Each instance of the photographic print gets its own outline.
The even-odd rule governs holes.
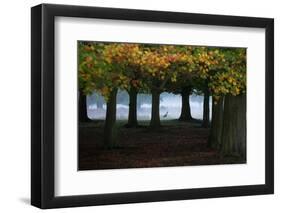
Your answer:
[[[246,48],[236,47],[220,47],[185,45],[128,43],[83,41],[77,41],[78,63],[78,153],[78,170],[137,168],[230,164],[246,164]]]
[[[218,15],[129,9],[46,4],[41,4],[31,8],[31,193],[31,204],[42,209],[85,206],[211,198],[270,194],[274,194],[274,19],[270,18]]]

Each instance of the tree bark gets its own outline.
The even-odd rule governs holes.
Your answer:
[[[137,115],[137,92],[136,88],[132,87],[129,92],[129,107],[128,124],[125,126],[130,127],[136,127],[138,126]]]
[[[91,120],[88,118],[87,111],[87,96],[82,93],[84,92],[80,91],[79,92],[79,114],[78,112],[79,116],[79,122],[87,122]]]
[[[114,147],[116,139],[116,131],[115,127],[116,119],[116,105],[117,93],[117,89],[114,89],[111,93],[108,100],[107,104],[106,115],[104,131],[104,143],[106,148],[110,148]]]
[[[155,128],[159,127],[160,125],[160,114],[159,110],[160,104],[160,92],[156,90],[152,90],[152,105],[151,116],[150,127]]]
[[[192,120],[190,105],[190,101],[189,98],[191,91],[191,89],[189,88],[183,88],[181,93],[182,101],[181,114],[179,118],[180,121],[188,121]]]
[[[221,153],[224,155],[237,156],[246,157],[246,94],[235,96],[227,95],[225,98],[223,121],[222,142]]]
[[[221,138],[223,126],[223,111],[224,97],[220,97],[220,98],[215,105],[215,99],[212,100],[213,104],[212,105],[212,119],[211,124],[210,135],[208,139],[208,147],[219,149],[221,145]]]
[[[204,92],[204,96],[203,111],[203,118],[202,127],[207,128],[209,127],[210,119],[210,114],[209,103],[209,99],[210,93],[209,95],[209,90],[207,87]]]

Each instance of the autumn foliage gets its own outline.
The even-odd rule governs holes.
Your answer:
[[[184,86],[185,82],[194,83],[193,87],[197,88],[196,82],[199,80],[209,79],[208,86],[212,94],[217,97],[228,94],[231,94],[235,96],[245,92],[246,88],[246,50],[243,48],[227,48],[205,47],[192,46],[166,45],[132,44],[128,43],[107,43],[79,42],[79,86],[85,94],[89,94],[94,91],[99,93],[107,99],[113,88],[124,89],[126,90],[133,86],[138,89],[148,92],[152,89],[157,88],[163,91],[172,89],[176,90]],[[197,87],[200,88],[200,82]]]
[[[126,90],[130,96],[129,126],[137,127],[136,108],[136,101],[137,93],[152,93],[152,102],[151,127],[160,127],[159,108],[159,98],[161,93],[166,91],[182,95],[184,101],[193,92],[201,93],[205,94],[206,100],[204,107],[204,113],[207,113],[203,120],[204,127],[208,127],[209,119],[209,97],[213,96],[213,110],[214,120],[211,127],[211,141],[211,146],[221,147],[228,152],[232,150],[244,152],[237,144],[233,138],[235,128],[239,126],[244,119],[237,121],[228,123],[228,111],[225,107],[232,106],[237,106],[237,115],[241,115],[242,109],[238,108],[245,105],[245,99],[239,99],[241,103],[236,105],[238,99],[234,97],[244,97],[246,93],[246,48],[211,47],[180,45],[169,45],[125,43],[88,42],[78,41],[78,53],[79,59],[78,68],[79,90],[84,96],[95,92],[103,96],[107,103],[107,109],[105,125],[106,128],[107,144],[112,144],[114,125],[116,118],[116,94],[118,90]],[[218,142],[214,145],[214,141],[219,141],[220,137],[224,137],[226,142],[223,146]],[[182,106],[188,107],[188,103],[183,103]],[[227,103],[223,108],[218,108],[225,103]],[[216,118],[216,116],[224,116],[224,118]],[[224,108],[225,113],[221,113]],[[186,109],[182,109],[183,114]],[[222,119],[226,123],[222,124]]]

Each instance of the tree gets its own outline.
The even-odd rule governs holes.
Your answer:
[[[86,122],[90,121],[90,120],[87,114],[87,97],[81,90],[77,93],[79,93],[79,97],[78,97],[79,99],[78,104],[79,102],[78,111],[79,122]]]
[[[135,127],[138,125],[137,118],[137,93],[142,92],[152,94],[152,105],[150,126],[156,128],[160,126],[160,116],[159,112],[160,98],[160,94],[165,91],[171,92],[182,95],[182,107],[181,120],[188,120],[192,119],[190,111],[189,100],[189,95],[194,91],[204,94],[204,106],[203,127],[209,127],[209,98],[212,94],[213,105],[211,129],[211,134],[209,138],[209,145],[212,147],[219,147],[222,154],[238,152],[242,156],[244,155],[245,139],[245,115],[242,116],[245,111],[246,103],[245,97],[246,85],[246,51],[242,48],[225,48],[165,45],[110,43],[79,42],[79,91],[84,95],[96,92],[105,98],[107,109],[105,123],[105,144],[109,147],[113,146],[115,139],[116,103],[116,97],[118,90],[126,90],[129,95],[129,104],[128,127]],[[238,143],[234,137],[239,131],[241,137]],[[233,115],[241,117],[234,119]]]
[[[182,102],[181,113],[179,119],[181,121],[189,121],[193,120],[192,116],[191,115],[190,98],[189,96],[190,96],[192,92],[192,88],[188,86],[184,87],[183,87],[181,92]]]
[[[129,109],[128,122],[125,127],[138,127],[137,116],[137,95],[140,90],[144,87],[144,85],[141,80],[142,79],[142,75],[140,67],[141,63],[142,51],[139,44],[112,44],[105,50],[106,59],[109,63],[113,63],[118,64],[119,68],[123,70],[123,74],[126,79],[126,84],[122,86],[125,88],[129,95]]]
[[[202,127],[207,128],[209,127],[210,119],[210,104],[209,106],[210,98],[210,94],[208,86],[208,79],[205,79],[205,83],[203,91],[204,93],[203,110],[203,116]]]
[[[79,76],[79,86],[78,95],[79,93],[78,100],[78,112],[79,122],[86,122],[90,121],[87,114],[87,95],[86,88],[87,86],[85,81]],[[81,51],[85,48],[87,49],[85,50],[90,50],[92,48],[86,43],[80,42],[79,45],[79,64],[82,63],[84,62],[82,61],[89,61],[91,58],[88,51]]]
[[[224,102],[224,98],[223,96],[218,99],[217,100],[213,98],[212,101],[212,117],[210,133],[208,140],[208,147],[214,148],[216,149],[220,149],[222,142],[222,138],[221,140],[222,135],[223,123],[223,114]]]
[[[226,95],[223,116],[223,128],[221,138],[222,141],[221,152],[224,155],[237,155],[245,158],[246,152],[246,97],[245,93],[235,96],[230,95]]]
[[[212,122],[211,133],[209,140],[209,146],[217,146],[219,143],[220,152],[224,155],[237,155],[245,158],[246,150],[246,75],[246,50],[242,48],[226,48],[221,50],[222,58],[221,68],[214,73],[210,77],[211,80],[209,86],[213,94],[215,106],[213,109],[219,113],[212,112],[215,114],[214,120],[221,119],[223,120],[221,127],[219,122]],[[217,102],[217,101],[222,101],[223,107]]]
[[[171,92],[175,94],[180,94],[182,98],[181,114],[179,118],[180,121],[190,121],[193,119],[191,115],[190,100],[190,95],[192,94],[194,85],[193,78],[197,75],[194,71],[195,66],[194,62],[193,51],[193,47],[185,46],[173,46],[169,48],[170,53],[177,57],[172,61],[175,74],[168,83],[167,87],[167,91]]]
[[[106,113],[106,117],[104,131],[104,142],[106,147],[108,148],[112,148],[115,146],[116,136],[115,126],[116,120],[116,98],[118,89],[114,88],[116,89],[113,89],[108,98],[107,105]]]
[[[160,95],[164,90],[164,88],[171,75],[166,69],[170,66],[167,55],[163,51],[159,51],[159,45],[154,46],[148,45],[143,46],[143,54],[141,59],[141,63],[142,67],[141,68],[143,72],[143,76],[148,87],[152,95],[152,103],[151,116],[150,127],[154,128],[158,128],[160,125],[160,115],[159,111],[160,101]]]
[[[144,65],[143,68],[146,74],[146,81],[151,92],[152,96],[152,110],[150,126],[156,128],[160,126],[159,103],[160,105],[160,94],[165,91],[175,92],[186,92],[186,82],[190,80],[190,75],[192,63],[192,57],[190,49],[184,46],[167,45],[153,46],[148,46],[144,53],[142,60]],[[184,101],[184,107],[186,102]]]
[[[118,63],[110,61],[112,59],[107,55],[112,51],[116,51],[114,44],[94,43],[88,43],[80,42],[79,45],[79,87],[83,88],[84,94],[90,94],[94,91],[103,96],[106,102],[107,108],[105,123],[104,128],[104,143],[106,147],[110,148],[115,146],[116,138],[114,134],[115,125],[116,117],[116,97],[118,89],[123,89],[127,87],[128,83],[128,79],[124,74],[124,70],[123,66]]]
[[[128,124],[125,126],[130,127],[136,127],[138,126],[137,115],[137,89],[135,87],[131,87],[129,91],[129,107]]]
[[[206,128],[209,127],[210,121],[210,108],[209,104],[210,100],[210,89],[209,85],[211,80],[210,79],[210,78],[216,69],[217,70],[220,65],[221,67],[220,61],[221,63],[222,56],[218,48],[208,47],[195,47],[193,51],[194,58],[197,75],[196,78],[196,89],[197,91],[201,91],[204,95],[203,108],[203,116],[202,127]]]

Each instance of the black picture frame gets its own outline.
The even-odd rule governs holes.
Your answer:
[[[274,193],[274,78],[274,20],[269,18],[263,18],[232,16],[200,14],[172,12],[139,10],[106,8],[98,7],[74,6],[46,4],[42,4],[31,8],[31,123],[31,204],[42,209],[52,208],[84,206],[114,204],[147,202],[207,198],[269,194]],[[154,22],[192,24],[226,26],[248,27],[253,28],[264,28],[266,33],[265,63],[265,104],[265,116],[265,184],[255,185],[215,187],[211,188],[185,189],[154,191],[120,193],[64,196],[56,197],[54,194],[55,185],[54,154],[54,133],[55,111],[54,104],[55,104],[54,95],[55,91],[54,86],[54,18],[59,16],[68,17],[92,18]]]

